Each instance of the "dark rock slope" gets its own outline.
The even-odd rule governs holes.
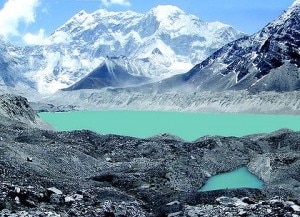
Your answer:
[[[257,212],[268,213],[283,212],[285,208],[292,214],[299,214],[300,176],[300,133],[284,130],[267,135],[254,135],[241,138],[229,137],[204,137],[193,142],[186,142],[171,136],[163,135],[146,139],[141,139],[112,135],[100,135],[89,131],[57,132],[44,130],[27,126],[12,118],[10,126],[0,123],[0,215],[13,215],[16,211],[17,215],[68,216],[161,216],[173,213],[173,216],[195,216],[199,213],[210,215],[228,212],[236,213],[242,211],[255,214],[249,203],[240,210],[240,204],[232,205],[228,203],[236,203],[234,197],[248,197],[259,207]],[[218,173],[233,170],[242,166],[247,166],[251,172],[260,177],[266,184],[263,190],[246,189],[217,191],[204,193],[197,192],[209,177]],[[282,204],[273,205],[271,199],[276,196],[282,197]],[[228,196],[230,202],[218,198],[222,196]]]
[[[128,59],[124,57],[116,58],[112,58],[107,57],[105,61],[101,65],[79,81],[69,87],[64,89],[67,91],[83,89],[99,89],[107,87],[119,87],[132,86],[139,85],[145,83],[150,82],[151,79],[141,75],[139,75],[138,69],[133,64],[132,65]]]

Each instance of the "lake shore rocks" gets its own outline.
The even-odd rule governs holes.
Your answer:
[[[202,216],[220,215],[237,216],[258,215],[275,216],[281,213],[287,216],[299,216],[300,174],[300,133],[287,130],[278,131],[270,134],[252,135],[240,138],[232,137],[203,137],[193,142],[187,142],[168,135],[162,135],[146,139],[139,139],[130,137],[113,135],[102,135],[89,131],[58,132],[37,128],[32,124],[27,124],[27,115],[22,119],[7,118],[4,111],[0,116],[0,175],[0,215],[5,216],[145,216]],[[265,182],[264,188],[260,190],[254,189],[232,189],[207,192],[197,192],[212,175],[234,170],[245,165],[249,170]]]

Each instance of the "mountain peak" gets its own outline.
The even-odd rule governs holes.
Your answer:
[[[78,20],[79,19],[80,20],[86,17],[88,14],[85,10],[82,10],[80,11],[71,18],[71,20],[74,19]]]
[[[300,6],[300,0],[295,0],[295,1],[292,5],[292,7],[299,6]]]
[[[84,15],[86,15],[88,13],[84,10],[82,10],[79,12],[78,13],[79,16]]]

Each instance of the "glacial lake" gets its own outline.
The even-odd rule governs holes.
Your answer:
[[[201,192],[215,190],[224,189],[245,188],[254,188],[259,189],[263,188],[264,182],[261,180],[256,176],[249,172],[247,168],[245,166],[234,171],[220,174],[211,177],[199,191]]]
[[[258,133],[268,133],[283,128],[288,128],[293,130],[300,131],[300,116],[286,115],[235,114],[217,114],[195,113],[173,112],[132,111],[75,111],[73,112],[39,113],[40,117],[54,127],[57,131],[67,131],[72,130],[87,129],[98,132],[102,134],[115,134],[131,136],[141,138],[145,138],[164,133],[172,134],[188,141],[193,141],[205,135],[237,136],[241,136]]]

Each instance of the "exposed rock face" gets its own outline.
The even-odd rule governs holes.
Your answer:
[[[3,125],[5,123],[10,124],[14,122],[15,121],[20,122],[26,124],[30,126],[46,128],[51,128],[38,117],[34,110],[30,107],[29,103],[26,98],[20,96],[16,96],[11,94],[2,94],[4,95],[0,95],[0,119]]]
[[[6,95],[1,95],[0,98],[0,107],[1,111],[0,114],[16,120],[26,120],[34,123],[36,120],[36,115],[35,113],[29,105],[29,104],[26,98],[18,96],[8,94]]]

